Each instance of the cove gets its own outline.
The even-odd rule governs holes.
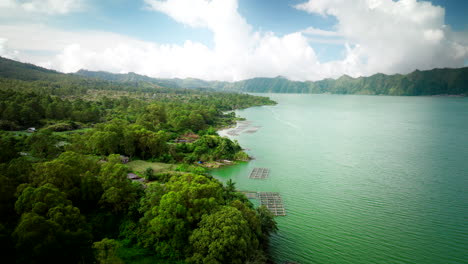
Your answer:
[[[248,162],[215,170],[211,173],[222,182],[232,178],[239,190],[270,192],[280,192],[288,215],[276,218],[280,231],[272,237],[271,252],[276,262],[293,261],[300,263],[467,263],[468,229],[468,98],[329,95],[266,94],[279,103],[275,106],[255,107],[237,111],[236,114],[252,122],[251,126],[261,127],[254,133],[242,133],[231,138],[238,141],[255,160]],[[254,167],[270,168],[269,178],[264,180],[249,179],[249,175]]]

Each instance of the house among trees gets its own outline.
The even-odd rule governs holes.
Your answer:
[[[181,136],[175,140],[175,143],[192,143],[200,138],[200,136],[194,133],[190,132],[191,133],[187,133]]]
[[[137,175],[138,174],[132,173],[128,173],[127,176],[127,178],[133,181],[145,182],[144,181],[144,179]]]
[[[121,162],[124,164],[127,164],[128,163],[130,158],[126,156],[122,155],[120,155]]]

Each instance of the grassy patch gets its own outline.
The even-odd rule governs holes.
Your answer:
[[[5,132],[12,135],[13,136],[17,137],[24,136],[29,136],[33,134],[31,133],[29,133],[25,131],[3,131]]]
[[[155,173],[160,172],[173,170],[175,167],[175,165],[171,164],[156,162],[151,162],[140,160],[136,160],[128,163],[127,166],[133,171],[141,173],[144,173],[147,168],[152,168]]]
[[[58,132],[53,132],[53,134],[58,135],[66,135],[74,133],[84,133],[90,130],[92,130],[92,128],[83,128],[81,129],[72,130],[68,131]]]

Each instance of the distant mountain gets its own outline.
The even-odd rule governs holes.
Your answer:
[[[436,69],[424,71],[417,70],[407,75],[396,74],[394,75],[376,74],[369,77],[363,77],[355,78],[345,75],[335,80],[331,79],[327,79],[313,82],[309,81],[301,82],[288,80],[282,77],[272,78],[256,78],[234,83],[231,88],[249,92],[257,92],[262,93],[266,92],[277,93],[321,93],[344,94],[388,95],[468,95],[468,67],[454,69]]]
[[[43,68],[32,64],[24,63],[1,57],[0,58],[0,89],[4,88],[16,90],[32,91],[38,93],[60,95],[83,94],[93,90],[110,90],[119,91],[150,92],[159,93],[163,92],[186,93],[186,89],[180,89],[175,81],[167,80],[158,81],[152,78],[131,73],[132,74],[121,75],[103,72],[93,73],[95,72],[81,71],[90,75],[83,74],[67,74],[56,71]]]
[[[124,82],[129,81],[141,81],[150,82],[165,87],[172,87],[188,89],[203,88],[226,91],[236,91],[262,93],[321,93],[344,94],[387,95],[442,95],[446,94],[455,95],[468,95],[468,67],[455,69],[436,69],[424,71],[417,70],[409,74],[404,75],[400,74],[391,75],[387,75],[379,73],[368,77],[363,77],[355,78],[344,75],[337,79],[327,79],[319,81],[292,81],[280,76],[275,78],[256,78],[235,82],[207,81],[191,78],[181,79],[177,78],[173,79],[158,79],[133,73],[123,74],[115,74],[104,72],[95,72],[80,70],[77,74],[91,77],[95,77],[107,80]]]
[[[191,78],[187,79],[165,79],[153,78],[135,73],[117,74],[101,71],[96,71],[80,70],[77,72],[72,74],[68,74],[40,67],[32,64],[20,62],[6,58],[0,57],[0,78],[11,79],[26,81],[59,81],[61,82],[65,80],[72,81],[89,81],[94,82],[95,80],[102,81],[116,82],[134,86],[138,84],[146,84],[152,87],[175,88],[187,88],[191,89],[200,88],[210,88],[211,84],[205,81]]]
[[[103,71],[90,71],[81,69],[74,74],[81,76],[96,78],[109,81],[130,83],[141,82],[151,83],[157,85],[161,87],[170,88],[181,88],[176,81],[170,79],[166,79],[152,78],[144,75],[140,75],[132,72],[124,74],[119,74],[111,73]]]
[[[95,78],[98,78],[104,80],[120,82],[145,82],[155,84],[162,87],[169,88],[196,89],[211,89],[222,90],[230,84],[226,82],[212,81],[207,81],[199,79],[193,78],[187,78],[183,79],[177,78],[170,79],[166,78],[154,78],[143,75],[140,75],[132,72],[124,74],[120,74],[112,73],[101,71],[90,71],[82,69],[75,73],[77,75]]]
[[[43,68],[32,64],[19,62],[17,61],[1,57],[0,58],[0,77],[10,79],[15,79],[19,80],[28,81],[44,80],[53,81],[62,78],[64,74],[56,71]]]
[[[319,81],[292,81],[283,77],[269,78],[256,78],[235,82],[208,81],[192,78],[179,79],[179,78],[172,79],[154,78],[134,73],[119,74],[81,70],[74,74],[66,74],[32,65],[0,57],[0,78],[34,81],[38,80],[51,81],[61,81],[65,80],[82,85],[93,86],[97,80],[106,81],[112,83],[140,88],[143,87],[148,90],[160,87],[165,88],[202,89],[225,91],[266,93],[321,93],[344,94],[389,95],[468,95],[468,67],[453,69],[437,69],[422,71],[417,70],[409,74],[386,75],[381,73],[366,77],[353,78],[345,75],[337,79],[327,79]]]
[[[255,78],[241,81],[233,83],[231,87],[233,89],[239,90],[247,92],[270,93],[309,93],[310,82],[306,82],[292,81],[280,76],[275,78]]]

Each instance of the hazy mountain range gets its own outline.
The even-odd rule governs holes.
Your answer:
[[[265,93],[321,93],[344,94],[391,95],[468,95],[468,67],[453,69],[436,69],[424,71],[417,70],[409,74],[397,74],[393,75],[377,74],[367,77],[353,78],[345,75],[337,79],[327,79],[319,81],[292,81],[282,77],[270,78],[256,78],[235,82],[207,81],[191,78],[181,79],[177,78],[171,79],[154,78],[134,73],[116,74],[107,72],[82,70],[71,74],[66,74],[29,64],[7,59],[0,57],[0,77],[31,81],[40,80],[54,81],[62,78],[77,80],[94,80],[98,79],[118,83],[134,83],[148,84],[156,87],[171,88],[194,89],[202,88],[221,91]]]
[[[185,79],[158,79],[132,73],[124,74],[114,74],[106,72],[96,72],[81,70],[76,73],[83,76],[94,77],[112,81],[131,82],[139,81],[152,83],[160,86],[191,89],[196,88],[209,88],[217,90],[262,93],[322,93],[345,94],[390,95],[457,95],[468,94],[468,67],[454,69],[436,69],[425,71],[415,71],[407,75],[398,74],[394,75],[376,74],[369,77],[363,77],[355,78],[345,75],[337,79],[327,79],[319,81],[307,81],[303,82],[297,81],[292,81],[282,77],[270,78],[256,78],[235,82],[206,81],[198,79],[189,78]]]

